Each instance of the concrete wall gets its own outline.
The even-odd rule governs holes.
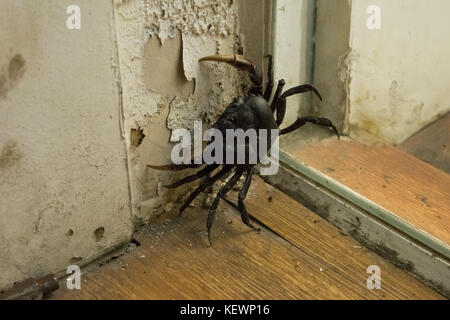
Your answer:
[[[341,132],[346,129],[346,117],[348,113],[347,88],[350,79],[347,77],[348,71],[343,63],[343,58],[349,51],[350,26],[351,8],[351,2],[344,0],[317,0],[316,5],[315,28],[315,42],[314,61],[313,82],[323,96],[323,103],[314,95],[312,100],[313,108],[313,112],[318,115],[331,119]]]
[[[64,269],[67,265],[83,263],[129,240],[132,232],[125,153],[119,126],[119,106],[120,98],[114,66],[116,54],[112,25],[113,7],[110,0],[95,1],[85,0],[76,1],[54,0],[39,1],[17,0],[2,0],[0,14],[0,250],[0,290],[29,276],[38,276]],[[66,26],[66,7],[75,3],[81,7],[81,30],[69,30]]]
[[[432,5],[425,0],[360,0],[356,1],[338,0],[317,0],[315,65],[314,82],[323,92],[325,99],[320,112],[315,103],[315,111],[329,117],[338,123],[339,127],[357,139],[362,139],[381,140],[393,143],[401,142],[446,112],[450,110],[448,84],[450,45],[447,40],[450,23],[446,16],[450,9],[450,2],[443,0],[433,1]],[[370,5],[377,5],[381,10],[381,29],[369,30],[366,24],[370,15],[366,11]]]

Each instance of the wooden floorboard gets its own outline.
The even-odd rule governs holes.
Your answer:
[[[222,201],[218,211],[213,230],[213,246],[209,247],[205,233],[206,210],[201,208],[198,202],[194,208],[189,208],[181,218],[174,213],[168,220],[154,221],[135,236],[142,245],[131,252],[100,267],[92,267],[83,277],[81,290],[66,290],[62,281],[61,288],[52,295],[51,299],[443,299],[436,292],[366,249],[349,237],[342,235],[327,222],[284,194],[267,186],[257,178],[250,191],[247,205],[252,214],[273,230],[264,228],[259,232],[249,230],[241,221],[235,209]],[[382,279],[381,290],[368,290],[366,284],[368,265],[380,265]]]
[[[293,157],[323,172],[369,199],[373,201],[424,231],[446,243],[450,244],[450,175],[433,167],[411,155],[389,145],[365,145],[357,142],[332,139],[328,139],[290,152]]]

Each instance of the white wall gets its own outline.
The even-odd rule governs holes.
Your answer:
[[[321,109],[315,108],[317,112],[334,120],[343,131],[357,139],[379,140],[391,143],[399,143],[450,110],[449,76],[450,72],[450,44],[449,39],[450,21],[447,16],[450,9],[450,2],[446,0],[427,1],[423,0],[360,0],[356,1],[340,0],[317,0],[316,42],[314,76],[314,82],[323,91],[324,99]],[[367,13],[368,6],[377,5],[381,10],[381,29],[372,30],[367,29],[367,21],[371,15]]]
[[[390,142],[399,143],[450,109],[450,59],[450,21],[448,17],[450,10],[450,0],[435,0],[431,1],[421,0],[359,0],[352,2],[352,13],[350,46],[352,50],[350,83],[349,88],[350,101],[349,118],[350,130],[363,130]],[[381,30],[370,30],[366,27],[367,9],[371,4],[381,7]]]
[[[0,244],[0,290],[15,282],[31,276],[40,276],[63,269],[69,264],[85,262],[129,240],[132,232],[125,154],[119,126],[119,93],[113,67],[116,52],[112,27],[112,2],[108,0],[96,1],[84,0],[76,1],[54,0],[39,1],[17,0],[2,0],[0,14]],[[79,4],[82,12],[81,30],[67,30],[66,25],[66,8],[73,3]]]
[[[349,78],[347,77],[348,71],[342,59],[349,51],[349,47],[351,7],[351,1],[343,0],[316,0],[315,32],[314,37],[315,42],[313,74],[313,80],[314,84],[322,94],[323,99],[322,103],[317,97],[313,96],[312,103],[312,108],[314,113],[319,116],[329,118],[338,128],[341,132],[345,130],[347,125],[346,117],[348,113],[348,99],[347,90]]]
[[[276,85],[278,80],[283,79],[286,81],[285,90],[295,86],[312,82],[313,57],[314,5],[314,0],[277,0],[276,3],[274,24],[275,34],[273,47],[275,56],[275,62],[274,66]],[[310,109],[310,94],[292,96],[288,100],[286,116],[282,127],[286,127],[296,120],[299,114],[309,113]]]
[[[193,126],[193,120],[203,120],[206,126],[211,125],[234,98],[243,95],[248,89],[248,75],[225,64],[197,63],[200,57],[217,53],[232,53],[245,46],[240,28],[239,9],[248,10],[243,3],[218,0],[192,1],[144,0],[52,0],[43,1],[6,0],[1,4],[0,17],[0,119],[0,290],[24,278],[60,271],[70,264],[83,264],[129,241],[135,226],[170,209],[170,203],[186,190],[168,191],[161,186],[175,178],[173,174],[147,169],[146,163],[158,164],[170,162],[170,129]],[[67,7],[74,4],[81,8],[81,30],[66,29]],[[261,52],[253,47],[249,54]]]

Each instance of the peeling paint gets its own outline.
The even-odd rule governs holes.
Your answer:
[[[124,129],[128,146],[132,205],[134,218],[140,221],[146,221],[154,214],[162,210],[162,203],[176,199],[177,192],[167,193],[162,191],[160,187],[168,179],[174,179],[176,175],[163,174],[145,168],[147,163],[160,163],[170,161],[169,129],[183,128],[192,129],[194,120],[202,120],[205,126],[210,126],[218,117],[234,97],[242,95],[249,84],[245,73],[241,73],[225,64],[209,63],[198,64],[198,59],[206,55],[234,52],[237,47],[241,47],[239,21],[237,13],[238,5],[234,2],[214,0],[173,0],[133,0],[133,1],[115,1],[116,25],[123,91]],[[176,74],[178,69],[171,67],[180,62],[176,55],[166,51],[173,59],[173,64],[162,70],[161,65],[155,66],[157,55],[170,47],[178,50],[174,42],[181,34],[182,70],[185,80]],[[136,148],[132,148],[131,131],[142,129],[149,139]],[[154,43],[157,38],[162,45],[159,49]],[[158,140],[157,147],[159,151],[155,153],[155,144],[150,142]],[[147,51],[151,42],[154,54]],[[165,87],[159,86],[155,81],[161,81]],[[166,122],[161,117],[162,113],[166,115]],[[159,70],[156,75],[152,70]]]
[[[360,59],[360,55],[355,51],[351,49],[349,49],[340,57],[338,61],[337,74],[341,82],[348,83],[351,79],[351,75],[352,65]]]
[[[145,134],[143,133],[143,129],[136,129],[132,128],[131,130],[130,137],[130,141],[131,147],[137,148],[135,147],[137,147],[141,144],[143,139],[145,138]]]

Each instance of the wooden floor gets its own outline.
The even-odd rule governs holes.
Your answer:
[[[447,115],[426,127],[418,133],[409,138],[399,146],[400,149],[405,151],[435,167],[449,174],[450,174],[450,112]]]
[[[327,222],[286,195],[256,179],[253,184],[246,202],[250,212],[265,225],[260,232],[252,231],[242,224],[236,210],[221,200],[212,234],[213,246],[209,247],[205,234],[206,210],[201,208],[197,201],[195,208],[190,208],[179,218],[175,211],[169,220],[155,221],[136,235],[136,240],[142,243],[140,247],[100,267],[93,268],[82,276],[82,290],[68,291],[61,281],[61,289],[52,294],[51,299],[443,299],[439,294],[366,249],[354,240],[341,234]],[[366,286],[367,275],[366,270],[369,265],[378,265],[381,269],[381,290],[369,290]]]
[[[321,171],[402,218],[412,224],[450,245],[450,175],[390,145],[366,145],[353,141],[344,141],[331,138],[290,152],[292,156]]]

